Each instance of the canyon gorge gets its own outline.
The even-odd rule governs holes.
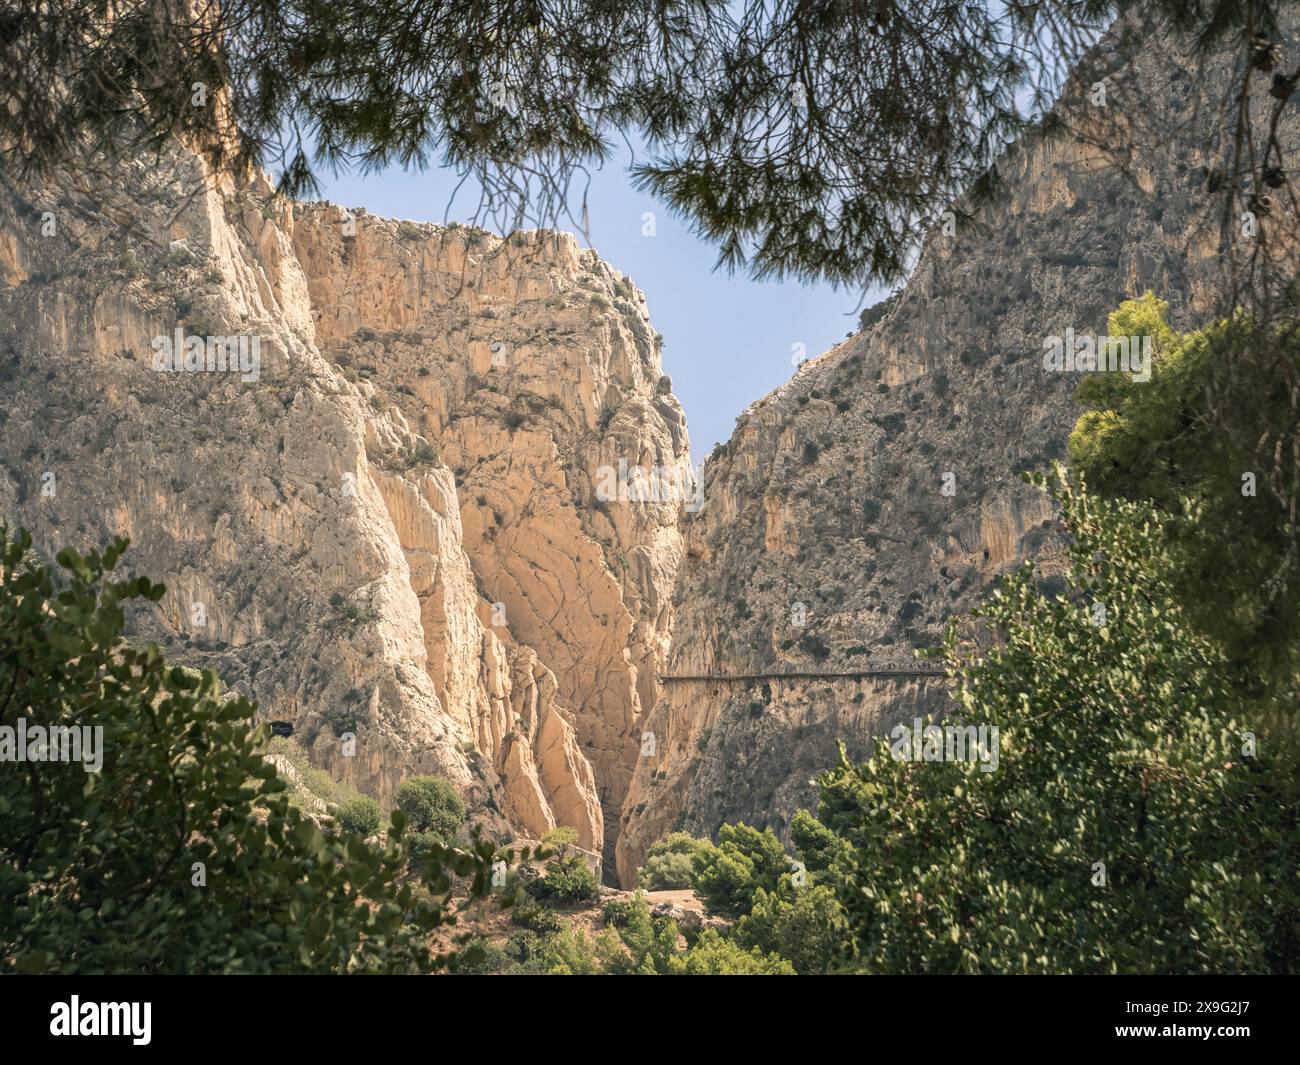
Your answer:
[[[571,234],[532,230],[502,238],[472,227],[388,220],[354,207],[284,200],[260,173],[215,173],[185,145],[118,165],[110,179],[0,188],[0,517],[30,529],[42,553],[131,537],[130,566],[167,585],[166,597],[131,618],[133,638],[157,641],[176,662],[215,670],[230,688],[258,701],[262,720],[286,722],[312,763],[390,806],[403,777],[434,772],[452,781],[488,832],[531,839],[569,825],[612,883],[631,885],[650,845],[673,829],[707,836],[728,820],[788,829],[793,811],[816,802],[813,778],[845,750],[859,758],[887,726],[945,708],[945,682],[914,651],[937,644],[947,618],[968,613],[1000,575],[1033,557],[1049,580],[1061,537],[1050,505],[1018,475],[1060,458],[1075,417],[1075,375],[1044,371],[1043,339],[1069,329],[1105,333],[1107,312],[1150,289],[1168,301],[1175,326],[1196,324],[1216,290],[1220,245],[1195,206],[1215,158],[1202,76],[1158,34],[1136,47],[1119,35],[1104,41],[1058,107],[1066,127],[1030,135],[998,164],[1005,194],[937,221],[908,282],[867,327],[796,370],[788,384],[750,406],[698,474],[691,466],[688,431],[642,291]],[[678,490],[646,499],[604,488],[617,469],[672,471]],[[257,365],[237,374],[206,359],[228,337],[259,337]],[[182,368],[157,368],[158,339],[200,338]]]

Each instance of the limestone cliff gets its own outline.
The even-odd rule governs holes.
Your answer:
[[[6,182],[0,202],[0,515],[31,528],[43,552],[131,536],[131,563],[169,586],[165,600],[132,620],[138,636],[159,640],[178,661],[215,668],[236,688],[260,701],[263,718],[290,721],[315,762],[390,803],[404,775],[444,772],[471,798],[483,823],[535,837],[559,823],[577,828],[582,846],[600,852],[612,838],[640,739],[639,718],[657,699],[656,675],[667,649],[679,547],[675,505],[615,509],[597,504],[593,480],[608,463],[687,466],[685,423],[661,365],[640,292],[570,237],[522,233],[505,242],[475,230],[412,225],[277,199],[262,179],[209,174],[195,155],[178,147],[161,159],[133,159],[90,198],[70,180],[28,190]]]

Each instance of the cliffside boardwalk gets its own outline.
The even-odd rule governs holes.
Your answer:
[[[823,680],[902,676],[913,677],[943,677],[947,674],[942,670],[913,670],[897,668],[834,672],[799,671],[737,674],[725,673],[689,674],[661,674],[659,680],[666,682],[713,681],[752,681],[774,679],[804,679]]]

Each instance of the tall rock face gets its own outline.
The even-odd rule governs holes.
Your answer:
[[[672,498],[629,507],[607,491],[610,472],[621,468],[674,470],[691,477],[684,415],[662,370],[641,292],[568,235],[519,234],[504,243],[474,231],[397,224],[363,215],[349,223],[331,206],[316,206],[299,213],[293,240],[310,290],[318,341],[324,353],[383,407],[394,403],[413,430],[436,443],[455,472],[464,543],[478,585],[480,617],[504,638],[528,645],[546,665],[594,773],[606,824],[616,826],[639,748],[640,720],[657,699],[657,680],[671,636],[671,595],[682,550]],[[454,684],[458,671],[451,662],[437,668]]]
[[[260,701],[263,718],[290,721],[315,762],[391,804],[402,777],[421,772],[445,773],[472,800],[483,823],[535,837],[559,823],[575,827],[584,848],[612,849],[646,711],[655,704],[672,621],[671,593],[681,553],[675,505],[611,507],[596,496],[604,468],[625,462],[689,470],[685,419],[664,375],[641,293],[569,236],[521,234],[506,242],[475,230],[398,223],[275,198],[262,178],[209,174],[196,156],[178,146],[163,159],[136,159],[89,193],[70,180],[0,194],[0,515],[31,529],[41,551],[98,545],[116,534],[132,538],[131,564],[169,587],[163,602],[131,618],[137,636],[158,640],[178,662],[215,668],[234,688]]]
[[[852,673],[915,664],[914,647],[938,646],[946,617],[970,611],[997,576],[1033,556],[1050,582],[1060,535],[1047,499],[1018,476],[1060,457],[1078,412],[1071,402],[1079,375],[1044,369],[1044,341],[1067,332],[1105,336],[1109,311],[1149,289],[1171,302],[1171,321],[1184,327],[1199,324],[1218,282],[1217,218],[1201,216],[1215,113],[1197,93],[1200,86],[1223,83],[1224,64],[1211,62],[1201,71],[1150,24],[1133,37],[1104,41],[1057,106],[1072,132],[1030,137],[998,165],[1007,193],[957,228],[937,224],[908,283],[878,323],[801,367],[790,383],[745,410],[732,437],[704,466],[704,507],[683,519],[686,544],[667,674],[715,678],[670,682],[646,723],[654,753],[638,762],[618,846],[619,874],[629,878],[653,841],[674,828],[708,836],[727,820],[770,825],[785,834],[795,809],[816,804],[813,776],[836,761],[839,742],[860,759],[885,728],[947,705],[942,677],[736,678],[789,671]]]

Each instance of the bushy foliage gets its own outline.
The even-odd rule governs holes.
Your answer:
[[[690,949],[670,958],[670,975],[795,975],[795,970],[790,962],[771,954],[765,954],[757,948],[746,950],[734,940],[726,938],[714,929],[705,929]]]
[[[630,918],[631,908],[631,902],[618,898],[612,898],[607,900],[602,909],[602,915],[607,925],[618,928],[626,926]]]
[[[790,876],[783,876],[777,891],[757,890],[749,913],[741,917],[735,928],[734,938],[740,946],[777,955],[787,960],[800,975],[823,974],[831,971],[843,957],[848,937],[846,921],[834,890],[825,884],[811,883],[795,884]]]
[[[512,923],[536,933],[552,933],[560,930],[563,926],[563,921],[555,911],[540,905],[532,896],[527,895],[515,903],[511,911]]]
[[[787,961],[757,948],[745,948],[714,929],[706,929],[686,949],[678,949],[679,931],[676,922],[667,918],[655,918],[643,893],[638,892],[623,911],[624,922],[619,928],[609,927],[593,938],[574,925],[547,939],[545,950],[548,973],[567,975],[603,974],[614,975],[793,975],[795,970]]]
[[[0,724],[10,729],[61,726],[102,730],[102,767],[95,773],[69,761],[9,761],[0,777],[0,970],[37,973],[166,973],[427,971],[453,958],[430,953],[430,932],[455,919],[448,910],[450,874],[467,877],[472,895],[486,895],[493,849],[477,842],[471,853],[441,848],[428,854],[424,872],[433,894],[402,881],[408,855],[401,843],[370,847],[352,835],[330,840],[289,805],[274,766],[261,757],[267,734],[252,724],[255,707],[244,699],[223,697],[217,676],[168,665],[156,646],[130,647],[122,639],[127,605],[160,601],[165,588],[145,578],[111,579],[127,542],[120,539],[102,553],[59,552],[62,574],[32,555],[30,536],[0,528]],[[396,812],[392,824],[399,835],[406,818]]]
[[[549,861],[542,876],[528,883],[526,890],[535,900],[564,904],[590,901],[599,896],[600,884],[582,856],[577,854],[557,857]]]
[[[898,303],[900,292],[895,293],[862,310],[859,315],[858,328],[860,332],[866,331],[889,314]]]
[[[554,852],[563,855],[569,847],[576,846],[578,841],[577,830],[569,826],[557,826],[544,834],[541,842],[543,850]]]
[[[1295,872],[1300,860],[1300,813],[1268,746],[1256,748],[1235,664],[1189,620],[1177,597],[1162,515],[1146,504],[1097,498],[1070,486],[1059,467],[1052,489],[1071,535],[1066,596],[1043,597],[1027,564],[975,615],[997,638],[991,649],[965,643],[954,628],[946,640],[946,661],[956,676],[957,721],[999,727],[1000,762],[992,773],[969,761],[919,762],[894,758],[886,742],[864,766],[843,762],[821,779],[820,820],[841,842],[804,830],[831,864],[829,875],[848,918],[857,964],[871,972],[1219,973],[1295,971],[1300,965],[1300,910]]]
[[[405,814],[413,832],[430,834],[432,838],[445,844],[453,842],[462,831],[466,816],[466,806],[448,780],[435,776],[417,776],[403,781],[398,790],[397,805]]]
[[[705,844],[693,857],[693,886],[697,896],[703,900],[711,913],[737,918],[750,910],[759,889],[774,891],[781,875],[791,870],[792,862],[770,828],[759,829],[740,823],[721,826],[716,844]]]
[[[378,830],[382,819],[382,811],[379,805],[374,799],[367,796],[360,796],[344,803],[338,810],[337,819],[343,828],[364,838],[371,836]]]
[[[693,874],[693,857],[707,846],[707,842],[684,832],[673,832],[651,846],[644,864],[639,873],[639,886],[647,890],[681,890],[690,888]]]
[[[518,931],[503,941],[494,941],[484,937],[477,937],[466,944],[466,954],[473,952],[472,961],[462,963],[456,970],[460,974],[477,975],[489,974],[500,975],[545,975],[551,960],[555,960],[556,952],[550,950],[548,940],[530,931]]]
[[[569,925],[547,939],[545,949],[546,972],[550,975],[600,975],[603,969],[594,944],[583,929],[575,925]]]
[[[1300,419],[1296,416],[1295,391],[1300,385],[1300,340],[1294,321],[1265,328],[1242,314],[1182,335],[1165,323],[1166,304],[1150,294],[1124,303],[1109,318],[1109,335],[1152,338],[1153,355],[1149,382],[1119,372],[1087,375],[1078,388],[1078,399],[1086,408],[1069,440],[1069,458],[1091,489],[1102,495],[1150,502],[1159,510],[1172,559],[1173,592],[1198,627],[1226,644],[1228,653],[1257,669],[1250,682],[1270,687],[1278,676],[1291,681],[1300,658],[1300,541],[1294,508],[1300,489]]]
[[[471,959],[460,966],[457,971],[463,975],[499,974],[507,970],[512,960],[507,953],[505,947],[479,935],[466,942],[467,953],[471,952]]]
[[[638,892],[626,904],[621,923],[606,931],[598,941],[597,948],[602,960],[602,967],[608,973],[616,975],[664,975],[670,973],[670,959],[677,953],[678,925],[670,919],[656,919],[652,916],[648,902],[643,892]]]

